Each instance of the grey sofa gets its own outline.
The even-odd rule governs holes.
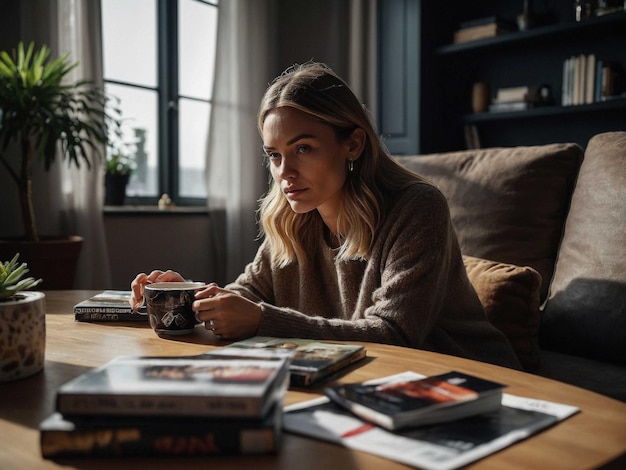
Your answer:
[[[584,152],[578,145],[565,143],[537,146],[485,149],[446,153],[396,157],[402,164],[429,179],[440,188],[449,201],[451,217],[459,238],[469,277],[484,305],[489,319],[508,336],[527,371],[586,388],[626,402],[626,132],[610,132],[593,136]]]

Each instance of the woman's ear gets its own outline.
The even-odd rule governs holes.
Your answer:
[[[366,139],[366,135],[365,131],[361,128],[356,128],[348,139],[348,155],[347,157],[351,160],[355,160],[360,157],[365,145]]]

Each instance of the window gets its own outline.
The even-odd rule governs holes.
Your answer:
[[[134,156],[136,168],[131,177],[127,190],[127,202],[134,204],[155,204],[162,194],[167,193],[177,205],[205,204],[206,200],[205,166],[215,62],[218,0],[102,0],[103,57],[105,90],[108,95],[117,99],[122,112],[122,140],[128,153]]]

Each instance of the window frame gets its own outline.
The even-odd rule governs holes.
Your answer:
[[[156,46],[157,62],[157,83],[155,87],[103,78],[104,86],[108,84],[146,90],[156,92],[158,114],[157,119],[158,183],[157,194],[153,196],[126,196],[125,205],[156,205],[163,194],[167,193],[177,206],[206,206],[208,197],[180,197],[179,170],[179,103],[181,99],[193,100],[212,105],[213,101],[212,96],[208,99],[201,99],[180,94],[179,86],[178,21],[179,0],[156,0],[157,28],[157,42]],[[218,2],[207,0],[192,0],[215,8],[219,8]]]

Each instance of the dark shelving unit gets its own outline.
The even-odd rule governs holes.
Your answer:
[[[420,6],[419,26],[421,34],[420,65],[419,120],[420,154],[466,149],[465,128],[472,125],[482,147],[532,145],[559,142],[575,142],[585,147],[588,140],[596,133],[626,129],[626,95],[585,105],[561,106],[564,61],[571,56],[592,53],[621,67],[622,77],[617,94],[626,91],[626,14],[621,12],[589,18],[576,23],[573,17],[573,3],[565,0],[547,0],[532,2],[544,9],[542,13],[550,21],[526,31],[511,32],[494,37],[456,44],[452,41],[454,33],[462,22],[495,15],[514,21],[521,8],[522,1],[488,0],[479,3],[457,0],[434,2],[415,0]],[[471,113],[471,96],[473,83],[484,82],[488,84],[491,99],[499,88],[522,86],[549,86],[554,105],[538,107],[522,111]]]
[[[522,111],[500,112],[490,112],[466,114],[463,117],[464,122],[470,124],[506,119],[524,119],[536,117],[555,116],[581,113],[582,114],[607,112],[610,111],[619,111],[623,110],[626,114],[626,96],[605,101],[588,104],[565,106],[542,106]]]
[[[441,56],[494,47],[510,44],[518,46],[552,37],[563,40],[570,34],[593,34],[598,33],[603,35],[614,28],[626,28],[626,13],[613,13],[604,16],[594,17],[578,22],[571,21],[557,24],[552,24],[541,26],[525,31],[512,32],[491,38],[487,38],[458,44],[451,44],[440,47],[436,50],[436,54]]]

